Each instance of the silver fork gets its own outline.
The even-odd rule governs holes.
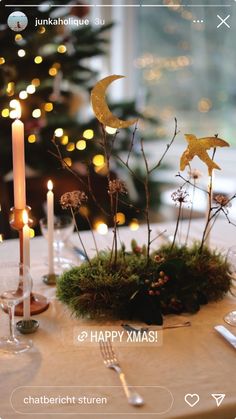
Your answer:
[[[114,351],[110,340],[106,341],[101,341],[99,342],[100,346],[100,350],[103,358],[104,363],[106,367],[114,370],[118,374],[123,387],[123,389],[129,403],[134,406],[140,406],[144,404],[144,400],[132,387],[128,385],[126,380],[125,375],[122,370],[118,360]]]

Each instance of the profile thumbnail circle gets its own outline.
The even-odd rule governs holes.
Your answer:
[[[17,11],[12,13],[8,16],[8,18],[7,22],[10,29],[16,32],[20,32],[24,30],[27,27],[28,23],[28,19],[26,15],[23,12]]]

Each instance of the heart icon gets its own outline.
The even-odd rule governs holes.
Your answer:
[[[185,397],[185,402],[191,407],[193,407],[199,402],[200,398],[198,394],[186,394]]]

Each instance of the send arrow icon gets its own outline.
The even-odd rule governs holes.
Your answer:
[[[218,408],[220,406],[223,401],[225,397],[225,394],[211,394],[211,395],[215,400]]]

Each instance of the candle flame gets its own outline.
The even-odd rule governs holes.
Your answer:
[[[19,119],[20,119],[21,115],[21,106],[19,101],[15,99],[14,99],[10,101],[10,107],[13,108],[13,111],[10,112],[12,112],[12,116],[14,116],[14,118]]]
[[[22,219],[24,224],[27,225],[28,223],[28,214],[26,210],[23,210]]]
[[[16,111],[17,117],[19,120],[21,117],[21,106],[19,102],[18,103],[16,107]]]
[[[52,191],[53,187],[53,183],[50,179],[47,184],[47,187],[49,191]]]

